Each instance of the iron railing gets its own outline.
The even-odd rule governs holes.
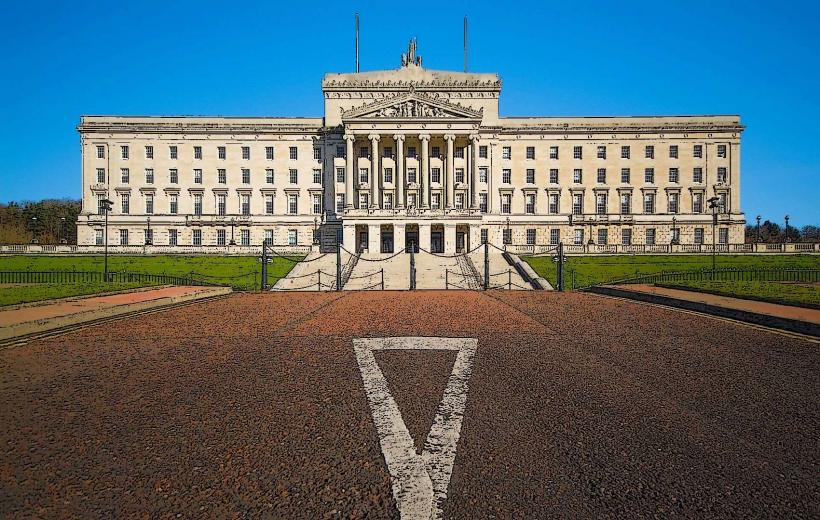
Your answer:
[[[65,284],[88,283],[133,283],[145,285],[177,285],[200,286],[213,286],[221,284],[206,281],[191,275],[176,276],[160,274],[151,274],[120,271],[116,272],[108,272],[106,281],[105,273],[98,271],[0,271],[0,284]]]
[[[596,283],[588,286],[623,284],[651,284],[706,281],[739,282],[803,282],[812,283],[820,282],[820,269],[804,268],[721,268],[713,270],[704,268],[699,270],[677,271],[663,271],[656,273],[648,274]]]

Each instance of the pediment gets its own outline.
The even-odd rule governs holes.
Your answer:
[[[460,105],[415,92],[411,92],[387,98],[342,112],[343,121],[358,120],[428,120],[432,119],[439,120],[478,120],[482,118],[483,111],[471,109]]]

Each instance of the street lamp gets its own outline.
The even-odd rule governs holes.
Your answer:
[[[671,244],[676,245],[679,243],[679,238],[677,234],[676,219],[675,215],[672,218],[672,231]]]
[[[718,212],[718,204],[720,199],[717,197],[712,197],[707,201],[712,212],[713,219],[712,220],[712,280],[714,280],[714,275],[716,267],[716,246],[715,233],[718,217],[717,210]]]
[[[504,248],[506,252],[508,240],[511,243],[512,240],[510,226],[510,217],[506,217],[506,233],[503,241],[504,243]]]
[[[67,243],[67,239],[65,238],[66,218],[61,216],[60,221],[60,227],[59,231],[58,242],[62,244],[66,244]]]
[[[785,215],[785,240],[783,241],[788,242],[789,240],[788,232],[789,230],[789,218],[790,220],[789,214]]]
[[[760,243],[760,226],[761,216],[757,214],[756,219],[756,243]]]
[[[317,234],[318,226],[318,217],[314,216],[313,222],[314,220],[313,240],[313,244],[316,245],[318,244],[318,232]]]
[[[104,278],[107,283],[109,281],[108,272],[108,215],[111,210],[113,206],[113,201],[107,198],[100,200],[99,204],[100,204],[99,208],[104,212],[105,218],[104,248]]]
[[[235,224],[236,220],[235,217],[231,217],[231,239],[229,243],[230,246],[235,246],[236,244],[234,237],[234,232]]]
[[[147,217],[147,227],[145,239],[145,245],[152,245],[152,236],[150,224],[151,220],[149,215],[149,217]]]
[[[37,230],[36,232],[38,218],[35,216],[31,218],[32,222],[31,226],[32,230],[32,238],[31,243],[34,244],[40,243],[39,242],[36,235]]]

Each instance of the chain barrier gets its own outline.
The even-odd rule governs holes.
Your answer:
[[[320,255],[315,258],[308,260],[305,259],[299,260],[294,259],[294,257],[299,255],[286,256],[281,254],[277,252],[269,246],[267,246],[269,251],[274,255],[294,263],[309,263],[320,259],[329,254],[330,253],[324,253]]]
[[[452,255],[448,255],[439,253],[435,253],[429,250],[427,250],[418,245],[415,247],[420,251],[424,252],[433,256],[444,258],[455,258],[468,255],[474,252],[483,246],[485,244],[480,244],[468,251],[459,253],[456,253]]]
[[[348,250],[342,246],[339,246],[342,250],[348,253],[349,255],[357,257],[359,261],[374,262],[380,262],[389,260],[398,256],[403,253],[404,253],[404,249],[400,249],[398,252],[394,253],[389,256],[385,258],[381,258],[371,259],[362,257],[360,254],[354,253]]]

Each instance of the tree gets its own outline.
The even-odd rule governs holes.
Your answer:
[[[64,240],[70,244],[76,244],[76,231],[77,217],[81,209],[81,204],[79,200],[57,199],[49,199],[37,202],[28,201],[19,203],[0,204],[0,243],[7,244],[27,244],[36,241],[41,244],[56,244]]]

